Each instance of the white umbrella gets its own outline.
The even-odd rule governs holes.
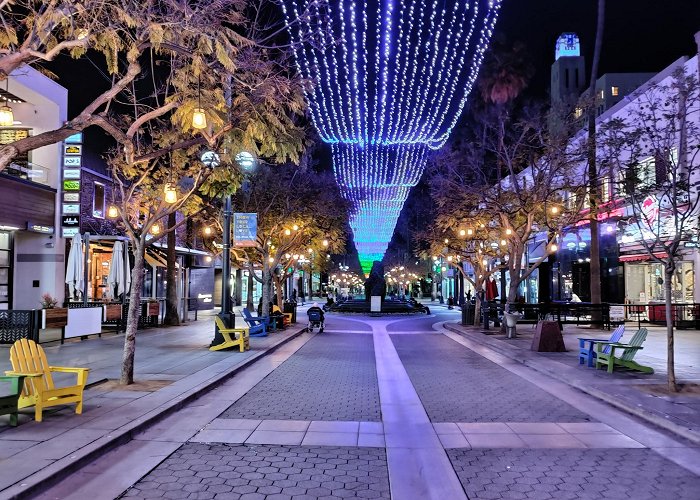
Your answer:
[[[123,244],[117,240],[114,244],[108,277],[109,293],[109,298],[116,299],[121,295],[129,291],[131,278],[129,270],[125,268]],[[116,297],[114,293],[115,286],[117,289]]]
[[[76,296],[76,292],[83,293],[84,265],[84,256],[82,246],[82,240],[80,234],[75,234],[71,242],[71,247],[69,253],[67,265],[65,282],[69,287],[70,298],[72,299]]]

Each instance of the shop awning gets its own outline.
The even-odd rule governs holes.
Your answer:
[[[644,261],[651,260],[651,256],[647,253],[641,253],[643,254],[638,254],[620,255],[619,260],[623,262]],[[655,252],[653,256],[660,258],[665,258],[666,254],[662,252]]]
[[[176,246],[175,245],[175,250],[177,253],[195,255],[200,255],[207,256],[211,254],[205,251]],[[161,243],[154,243],[153,246],[164,250],[168,248],[167,244]]]
[[[167,267],[167,263],[165,259],[157,253],[152,251],[146,250],[145,255],[145,259],[147,263],[153,267]]]

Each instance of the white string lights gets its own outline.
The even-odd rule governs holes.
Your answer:
[[[342,192],[354,204],[351,225],[363,268],[368,269],[373,260],[381,260],[391,238],[398,217],[411,187],[417,183],[424,169],[427,150],[440,148],[447,140],[465,105],[492,35],[502,0],[283,0],[283,10],[288,19],[300,74],[316,84],[307,93],[312,117],[322,139],[333,146],[334,171]]]

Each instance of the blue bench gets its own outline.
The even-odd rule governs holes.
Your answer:
[[[249,337],[262,337],[267,336],[269,324],[269,317],[261,317],[253,316],[247,308],[243,308],[242,312],[244,321],[248,324],[249,328]]]

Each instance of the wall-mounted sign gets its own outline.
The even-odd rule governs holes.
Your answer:
[[[80,179],[80,169],[64,169],[63,173],[64,179]]]
[[[54,226],[50,226],[38,224],[30,223],[32,222],[27,222],[27,231],[45,234],[54,234],[55,229]]]
[[[78,227],[72,228],[68,227],[64,227],[63,229],[62,227],[62,237],[65,238],[72,238],[74,235],[79,234],[79,229]]]
[[[80,194],[78,193],[64,193],[63,196],[63,201],[66,202],[79,202],[80,200]]]
[[[561,57],[577,57],[581,55],[580,44],[579,37],[574,33],[564,33],[556,40],[555,53],[555,60],[557,60]]]
[[[63,190],[66,191],[79,191],[80,189],[80,181],[78,180],[64,180],[63,183]]]
[[[257,231],[257,213],[234,213],[233,225],[234,227],[234,246],[241,247],[253,247],[256,245]]]
[[[78,144],[74,145],[70,144],[72,145],[64,145],[64,155],[80,155],[82,152],[82,146]]]
[[[64,215],[61,219],[61,225],[64,227],[79,227],[80,223],[80,218],[79,216],[71,215]]]
[[[64,157],[63,162],[64,167],[80,167],[81,165],[81,156],[66,156],[68,157]]]
[[[65,214],[79,214],[80,212],[80,205],[78,204],[65,204],[64,202],[62,213]]]
[[[83,136],[82,132],[78,132],[78,133],[72,135],[68,137],[64,140],[64,143],[69,144],[81,144],[83,141]]]

